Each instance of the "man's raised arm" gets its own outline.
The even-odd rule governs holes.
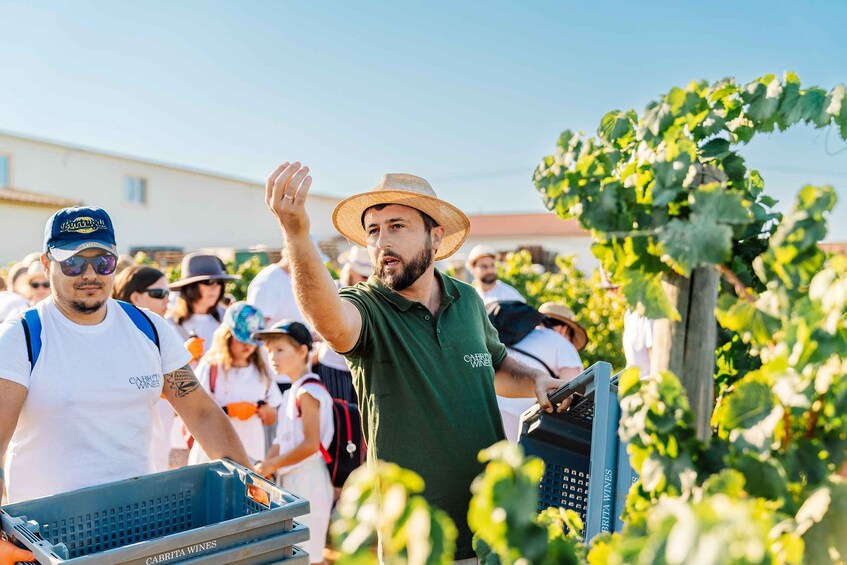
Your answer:
[[[286,244],[292,285],[298,306],[306,318],[329,345],[337,351],[344,352],[351,350],[358,340],[362,325],[361,316],[357,308],[350,303],[340,299],[336,286],[309,237],[310,221],[305,209],[305,204],[312,181],[308,168],[297,162],[291,163],[285,162],[270,175],[266,184],[265,203],[279,222]]]

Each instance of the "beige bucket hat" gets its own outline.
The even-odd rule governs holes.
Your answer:
[[[363,212],[373,206],[383,204],[394,204],[412,207],[425,213],[434,219],[436,223],[446,229],[446,234],[435,256],[435,260],[443,259],[455,253],[467,237],[470,226],[467,216],[456,207],[438,198],[430,184],[423,178],[411,174],[394,173],[384,175],[380,183],[369,191],[351,196],[341,201],[335,208],[333,214],[333,222],[338,232],[350,241],[364,247],[367,247],[366,234],[363,224]]]
[[[574,331],[573,342],[574,347],[580,352],[587,344],[588,339],[586,330],[574,320],[575,316],[574,312],[569,308],[562,304],[553,302],[546,302],[539,307],[539,312],[549,318],[554,319],[570,327]]]

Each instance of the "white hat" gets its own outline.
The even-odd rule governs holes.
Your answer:
[[[353,245],[338,256],[338,262],[343,265],[347,264],[351,265],[352,270],[361,276],[366,277],[370,277],[373,273],[374,269],[371,263],[370,258],[366,249],[357,245]]]
[[[481,244],[475,246],[470,253],[466,265],[467,269],[471,269],[477,260],[484,257],[491,257],[496,259],[497,253],[490,247]]]

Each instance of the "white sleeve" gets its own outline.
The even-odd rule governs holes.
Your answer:
[[[21,321],[16,318],[0,323],[0,378],[20,384],[28,388],[31,368],[27,350],[26,340]]]
[[[557,369],[576,367],[582,369],[583,365],[578,352],[572,343],[563,337],[556,348],[556,361]]]
[[[645,348],[652,348],[653,344],[653,320],[649,319],[644,319],[644,340]]]
[[[148,311],[146,313],[153,323],[159,336],[161,358],[162,362],[162,375],[170,373],[188,364],[191,360],[191,355],[184,346],[183,340],[176,332],[170,322],[153,313]]]
[[[521,295],[519,291],[510,285],[507,284],[500,281],[502,287],[502,291],[503,296],[502,301],[513,301],[526,302],[525,298]]]

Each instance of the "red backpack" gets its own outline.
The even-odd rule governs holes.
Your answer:
[[[361,418],[357,405],[341,399],[333,398],[333,419],[335,432],[327,450],[321,443],[320,449],[328,468],[332,484],[336,487],[342,487],[350,474],[364,462],[366,455],[366,446],[363,436]],[[314,382],[326,390],[326,388],[318,378],[308,377],[302,383]],[[301,411],[299,397],[294,397],[299,417]]]

